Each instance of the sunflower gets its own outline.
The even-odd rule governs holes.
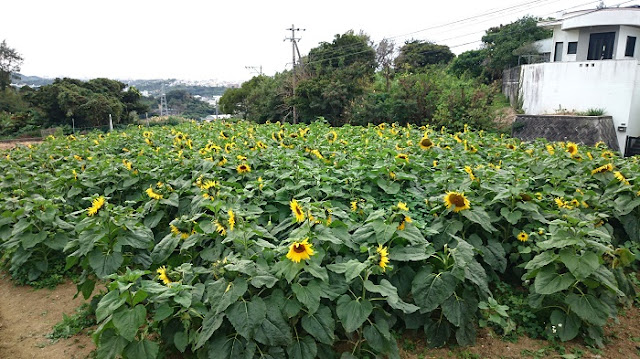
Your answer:
[[[470,202],[464,195],[464,193],[454,192],[447,192],[444,198],[444,202],[449,210],[452,206],[454,212],[459,212],[463,210],[466,210],[470,208]]]
[[[292,199],[290,203],[290,207],[293,214],[295,216],[296,222],[303,222],[305,219],[305,215],[303,210],[299,204],[295,199]]]
[[[182,238],[180,239],[185,239],[189,237],[189,234],[187,233],[182,232],[174,225],[170,225],[171,233],[172,233],[177,236],[179,236]]]
[[[603,173],[608,171],[612,171],[614,166],[610,163],[609,163],[592,170],[592,172],[590,173],[594,174],[599,173]]]
[[[409,162],[409,156],[406,154],[402,153],[398,153],[396,156],[397,159],[406,160],[404,161]]]
[[[327,135],[327,140],[330,142],[335,142],[333,141],[337,140],[338,136],[336,132],[332,130]]]
[[[438,160],[434,160],[433,163],[433,167],[437,167],[438,165]]]
[[[220,235],[225,236],[226,234],[226,230],[225,228],[220,222],[216,220],[214,223],[216,230]]]
[[[411,223],[412,221],[412,219],[408,216],[404,216],[404,217],[401,223],[398,225],[397,230],[403,231],[405,229],[406,223]]]
[[[409,210],[406,203],[404,202],[397,202],[399,203],[395,206],[399,207],[397,208],[403,211],[409,211]]]
[[[238,165],[236,169],[237,169],[237,172],[241,174],[251,172],[251,169],[249,165],[244,163],[239,165]]]
[[[154,191],[152,187],[150,187],[144,192],[152,199],[159,200],[163,198],[164,197],[160,194]]]
[[[286,258],[294,262],[298,263],[302,260],[306,260],[310,258],[315,253],[313,249],[313,245],[308,242],[308,238],[306,238],[300,242],[296,241],[290,245]]]
[[[609,151],[604,151],[601,153],[601,157],[606,159],[610,159],[615,156],[614,155],[613,152]]]
[[[559,208],[563,208],[567,205],[562,198],[558,197],[554,199],[554,201],[558,207]]]
[[[78,175],[75,169],[73,169],[72,172],[73,175],[75,180],[77,180],[78,176]],[[7,157],[9,156],[8,154]]]
[[[167,275],[167,271],[165,266],[161,266],[163,267],[159,267],[156,271],[160,280],[166,285],[168,285],[172,283],[172,282]]]
[[[555,151],[554,147],[552,146],[554,145],[546,145],[546,149],[547,151],[550,155],[554,155]]]
[[[228,220],[229,230],[233,230],[236,222],[235,219],[235,215],[231,208],[228,211],[228,216],[229,216]]]
[[[351,202],[351,208],[352,212],[353,212],[357,211],[358,207],[358,202],[359,201],[355,200]]]
[[[575,156],[578,152],[578,146],[577,144],[572,142],[568,142],[566,145],[566,152],[568,152],[571,156]]]
[[[152,137],[152,132],[148,131],[144,131],[143,133],[143,137],[148,138]]]
[[[434,143],[429,138],[425,137],[421,139],[421,140],[419,143],[420,148],[427,150],[433,147],[434,145]]]
[[[209,190],[210,188],[214,188],[218,186],[218,182],[216,181],[210,180],[206,180],[202,183],[201,188],[203,190]]]
[[[389,262],[389,258],[388,247],[384,247],[380,244],[376,249],[376,251],[379,255],[380,257],[379,266],[382,270],[384,272]]]
[[[517,236],[517,239],[523,243],[528,241],[529,235],[523,231],[524,232],[520,232]]]
[[[475,174],[474,176],[473,171],[471,167],[469,166],[465,166],[464,171],[468,174],[471,181],[475,181],[476,179]]]
[[[96,214],[103,207],[105,203],[105,199],[102,195],[92,201],[92,206],[87,209],[88,213],[88,216],[92,216]]]
[[[122,162],[126,169],[130,171],[132,170],[132,163],[129,161],[125,159],[123,159]]]
[[[619,180],[622,183],[626,185],[630,185],[630,183],[620,171],[615,171],[614,174],[615,178]]]

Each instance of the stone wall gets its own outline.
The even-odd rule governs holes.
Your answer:
[[[520,88],[519,82],[520,80],[521,66],[510,68],[503,71],[502,86],[502,92],[509,100],[511,107],[518,107],[519,88]]]
[[[604,142],[612,150],[619,151],[619,147],[613,120],[611,116],[575,116],[553,115],[517,115],[512,127],[512,136],[526,141],[530,141],[540,138],[544,138],[550,141],[569,141],[587,145],[593,145],[600,141]]]

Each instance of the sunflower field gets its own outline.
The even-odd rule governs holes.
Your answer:
[[[173,127],[130,128],[124,131],[52,138],[37,146],[16,148],[2,153],[0,185],[0,261],[14,278],[37,280],[60,268],[77,276],[78,292],[89,298],[97,283],[107,290],[97,296],[95,339],[98,358],[155,358],[169,353],[198,358],[399,358],[397,336],[407,329],[422,333],[430,347],[448,344],[473,345],[479,326],[510,326],[509,308],[497,300],[496,288],[506,284],[526,297],[525,305],[549,336],[565,341],[580,337],[602,345],[604,324],[617,315],[618,307],[635,299],[633,282],[640,245],[640,166],[637,158],[624,159],[603,146],[588,147],[573,143],[523,142],[509,137],[467,129],[454,134],[438,128],[387,125],[333,128],[320,121],[309,125],[220,121],[206,124],[186,123]]]

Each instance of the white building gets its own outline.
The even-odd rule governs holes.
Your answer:
[[[575,12],[564,14],[562,19],[540,23],[539,25],[553,30],[552,47],[549,62],[522,66],[519,81],[522,106],[527,115],[554,114],[559,109],[582,111],[599,108],[604,110],[606,115],[612,116],[621,152],[624,153],[627,137],[640,137],[640,52],[635,44],[640,36],[640,6],[624,8],[608,8]]]

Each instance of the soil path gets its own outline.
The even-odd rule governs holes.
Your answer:
[[[95,347],[89,336],[83,333],[68,339],[61,339],[54,343],[45,336],[52,331],[52,327],[63,318],[63,313],[70,315],[75,313],[75,309],[85,301],[80,296],[74,300],[73,297],[76,292],[76,287],[73,283],[69,282],[60,285],[53,290],[45,289],[36,290],[27,286],[15,286],[4,273],[0,273],[0,358],[13,359],[29,359],[33,358],[52,359],[74,359],[87,358]]]

